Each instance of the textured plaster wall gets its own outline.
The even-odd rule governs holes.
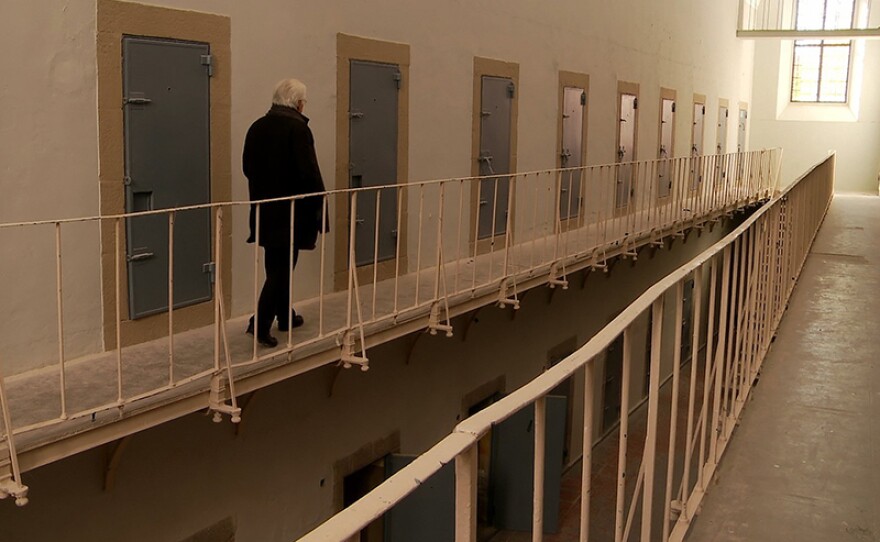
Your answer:
[[[790,87],[791,44],[767,40],[756,43],[754,69],[754,105],[752,117],[752,148],[782,146],[784,150],[781,182],[786,185],[799,177],[805,170],[825,157],[830,150],[837,151],[836,192],[877,193],[880,170],[880,101],[876,100],[880,92],[880,40],[865,40],[856,46],[856,63],[852,70],[856,76],[850,88],[850,102],[847,106],[835,105],[808,106],[790,105],[787,98]],[[880,3],[873,0],[869,27],[880,26]]]
[[[93,2],[3,2],[0,8],[0,133],[0,223],[91,216],[97,214],[98,205],[95,42],[95,7]],[[0,230],[0,369],[8,373],[57,361],[55,227],[45,226],[37,228]],[[72,257],[64,261],[66,346],[69,356],[81,355],[100,348],[100,276],[95,265],[99,260],[98,230],[94,225],[65,226],[62,233],[62,249]]]
[[[550,348],[575,336],[579,347],[646,288],[721,237],[723,228],[717,228],[675,243],[675,250],[658,250],[652,258],[646,250],[636,263],[621,261],[609,275],[594,272],[581,290],[580,275],[575,275],[570,290],[537,289],[527,295],[514,319],[510,309],[483,308],[464,338],[464,317],[455,321],[455,337],[421,335],[408,358],[413,335],[371,350],[371,371],[343,370],[328,395],[336,371],[330,366],[259,391],[248,401],[237,437],[229,420],[214,425],[209,416],[197,413],[130,437],[113,476],[114,488],[103,489],[109,448],[99,448],[26,474],[24,480],[31,488],[31,503],[20,510],[7,501],[0,502],[0,541],[53,540],[92,542],[182,540],[229,517],[236,524],[236,542],[290,542],[335,513],[338,485],[333,465],[367,445],[398,432],[401,454],[419,454],[450,432],[464,412],[463,396],[503,376],[507,393],[520,387],[543,371]],[[643,395],[646,317],[634,329],[631,397],[634,405]],[[571,447],[575,459],[581,443],[582,375],[576,374]],[[597,392],[595,406],[597,433],[601,430],[601,392]],[[598,391],[602,389],[604,360],[599,359],[595,376]],[[665,327],[667,351],[671,348],[672,325]]]

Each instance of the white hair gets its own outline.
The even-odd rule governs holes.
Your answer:
[[[306,86],[300,81],[296,79],[290,78],[281,81],[277,84],[274,93],[272,103],[293,108],[297,108],[300,101],[306,101]]]

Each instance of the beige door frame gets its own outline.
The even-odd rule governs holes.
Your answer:
[[[410,46],[406,44],[337,33],[337,96],[336,119],[336,188],[341,189],[349,188],[349,160],[350,126],[349,122],[350,84],[350,62],[355,60],[398,65],[402,79],[398,98],[397,185],[408,184]],[[334,287],[337,291],[347,289],[349,268],[349,221],[350,217],[349,198],[346,193],[338,193],[335,198],[336,216],[334,222]],[[399,198],[400,226],[398,232],[398,244],[400,251],[395,258],[379,262],[375,269],[377,280],[394,277],[396,272],[407,273],[407,222],[408,190],[403,190]],[[357,276],[360,284],[373,283],[374,265],[357,266]]]
[[[113,0],[97,0],[97,53],[99,185],[101,217],[125,213],[124,180],[124,143],[122,59],[122,38],[126,35],[144,36],[200,42],[209,44],[213,62],[213,74],[210,80],[210,189],[212,202],[231,201],[231,73],[230,18],[225,16],[166,8]],[[101,258],[104,349],[116,349],[116,260],[125,261],[125,227],[121,228],[119,243],[121,252],[116,255],[115,224],[110,219],[101,222]],[[134,320],[129,319],[128,295],[120,295],[121,314],[120,333],[122,346],[140,343],[166,336],[168,332],[168,311]],[[174,310],[174,333],[209,325],[214,321],[214,291],[211,300]],[[223,258],[217,265],[224,277],[231,277],[232,213],[227,209],[223,217],[224,228],[221,243]],[[227,307],[231,307],[231,279],[223,282],[222,296]],[[119,292],[128,292],[127,271],[120,273]],[[212,258],[216,261],[214,250],[216,229],[212,215]]]

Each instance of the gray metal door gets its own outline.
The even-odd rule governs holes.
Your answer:
[[[744,152],[746,149],[746,141],[747,115],[747,110],[743,109],[739,109],[739,115],[737,141],[737,152]]]
[[[583,122],[586,104],[586,94],[584,89],[575,87],[565,87],[563,91],[562,136],[561,167],[566,168],[580,168],[583,164]],[[570,218],[578,216],[582,207],[581,202],[581,181],[583,173],[581,170],[562,172],[559,199],[560,219],[564,220]]]
[[[511,156],[510,151],[512,118],[512,102],[515,90],[513,81],[507,78],[483,76],[481,83],[481,108],[479,170],[480,176],[510,174]],[[497,234],[503,234],[506,230],[509,196],[509,177],[499,177],[480,181],[478,237],[482,239]]]
[[[693,302],[694,280],[690,279],[685,284],[683,290],[683,302],[681,342],[680,352],[682,361],[688,360],[692,352],[692,340]]]
[[[532,527],[533,493],[534,485],[534,407],[526,407],[493,428],[492,454],[489,490],[490,514],[495,526],[503,530],[530,531]],[[547,395],[546,401],[544,512],[544,533],[553,533],[559,531],[559,512],[566,416],[566,398]]]
[[[744,109],[740,109],[738,117],[737,138],[737,152],[741,153],[746,151],[746,142],[747,120],[748,112]],[[736,182],[742,181],[744,175],[745,165],[745,161],[741,156],[737,156],[736,161],[737,163]]]
[[[658,156],[662,160],[658,166],[658,197],[668,197],[672,188],[672,173],[671,158],[673,157],[675,104],[674,100],[668,99],[662,99],[661,104],[661,113],[660,144]]]
[[[397,65],[357,61],[351,61],[350,72],[350,96],[349,113],[350,119],[349,164],[351,188],[397,185],[398,136],[398,98],[401,81],[401,73]],[[394,258],[396,250],[398,194],[395,187],[358,192],[355,234],[355,251],[356,265],[372,264],[374,260],[383,261]],[[378,228],[378,239],[376,235],[377,201],[379,199]]]
[[[729,112],[727,106],[719,106],[716,140],[716,154],[721,155],[727,153],[728,129],[728,118]],[[726,169],[727,157],[719,157],[716,159],[715,172],[715,179],[721,182],[725,182],[727,173]],[[716,191],[720,190],[722,185],[719,184],[714,186]]]
[[[705,105],[701,103],[694,103],[693,112],[692,137],[692,142],[691,157],[698,157],[704,155],[704,150],[703,146],[704,134]],[[702,181],[702,175],[701,168],[702,162],[699,158],[692,161],[691,174],[691,190],[696,190]]]
[[[394,507],[385,514],[385,542],[447,542],[455,539],[455,476],[454,463],[448,463]],[[386,478],[391,476],[411,463],[417,456],[391,454],[385,458]]]
[[[604,372],[603,399],[603,432],[607,432],[620,419],[621,405],[623,350],[623,333],[612,342],[606,350]]]
[[[617,160],[621,164],[618,168],[616,183],[616,208],[626,208],[633,194],[633,167],[631,162],[635,160],[636,124],[637,96],[630,94],[620,94],[618,143]]]
[[[151,38],[123,37],[123,75],[125,158],[125,196],[127,213],[208,203],[210,199],[210,102],[209,89],[210,53],[208,44],[183,42]],[[127,219],[127,252],[130,318],[137,318],[168,310],[168,217],[164,214]],[[174,306],[178,307],[212,299],[211,224],[209,210],[176,212],[174,219]]]
[[[716,139],[717,140],[716,153],[721,154],[727,153],[728,125],[728,116],[729,112],[727,106],[719,106],[719,115]]]

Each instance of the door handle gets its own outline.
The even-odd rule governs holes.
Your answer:
[[[127,257],[127,261],[132,262],[143,261],[154,257],[155,253],[149,252],[147,253],[143,253],[131,255]]]
[[[365,219],[360,218],[356,218],[355,220],[355,224],[358,225],[363,224],[365,221]]]
[[[151,103],[152,101],[151,99],[139,97],[131,97],[125,99],[124,102],[125,104],[138,105],[145,105]]]

